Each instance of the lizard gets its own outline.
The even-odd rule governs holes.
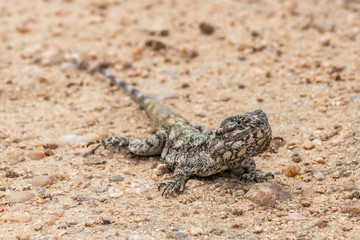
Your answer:
[[[158,190],[162,192],[162,196],[166,197],[175,193],[179,194],[184,191],[185,185],[190,176],[207,177],[229,169],[243,181],[250,181],[259,182],[274,178],[273,173],[260,174],[257,170],[253,157],[268,150],[272,137],[272,131],[265,112],[261,109],[231,116],[224,119],[216,130],[201,126],[193,125],[171,107],[162,104],[138,90],[138,89],[99,67],[77,58],[73,58],[76,66],[100,73],[114,84],[118,85],[140,105],[145,111],[156,129],[155,133],[144,139],[130,138],[115,136],[102,140],[91,141],[85,146],[88,147],[95,144],[92,154],[101,146],[105,148],[110,145],[120,148],[125,147],[133,154],[141,156],[151,156],[160,155],[160,161],[166,164],[167,168],[175,173],[172,180],[158,184]]]

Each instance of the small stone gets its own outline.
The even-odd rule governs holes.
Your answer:
[[[325,46],[329,46],[331,42],[331,38],[330,35],[326,34],[324,35],[319,38],[319,43],[320,41],[321,45]]]
[[[148,40],[145,42],[145,46],[150,48],[155,51],[158,51],[162,49],[166,49],[166,45],[162,42],[157,40]]]
[[[79,135],[68,135],[62,136],[59,140],[60,144],[84,144],[94,140],[96,140],[98,139],[97,135],[93,134],[88,134],[83,136]]]
[[[54,143],[46,143],[42,145],[44,149],[50,149],[54,150],[54,149],[58,148],[58,144]]]
[[[27,213],[15,211],[16,212],[6,213],[0,217],[0,221],[20,222],[30,222],[32,219],[32,217]]]
[[[315,192],[311,184],[307,184],[303,186],[302,189],[302,197],[305,198],[311,198],[315,193]]]
[[[6,200],[9,202],[24,202],[32,200],[35,196],[35,194],[30,192],[11,192],[7,195],[6,196]]]
[[[311,202],[309,200],[305,199],[301,199],[300,202],[303,207],[307,207],[311,206]]]
[[[354,190],[356,189],[356,185],[355,182],[351,181],[344,181],[346,182],[342,183],[343,189],[346,191]]]
[[[320,220],[316,222],[315,225],[316,226],[320,228],[324,228],[328,226],[328,223],[326,221]]]
[[[310,141],[305,141],[302,146],[304,146],[302,147],[306,150],[310,150],[314,148],[314,144]]]
[[[314,159],[314,160],[316,163],[323,164],[325,163],[325,159],[323,157],[319,156]]]
[[[4,186],[0,186],[0,191],[6,191],[6,187]]]
[[[233,215],[238,216],[240,216],[244,214],[244,210],[239,208],[238,208],[236,209],[235,209],[232,211]]]
[[[49,176],[45,176],[47,175],[43,176],[39,176],[35,177],[31,180],[31,184],[35,186],[39,186],[41,187],[50,185],[54,183],[54,179]]]
[[[315,191],[317,193],[322,193],[322,194],[326,192],[326,186],[324,185],[318,185],[320,186],[316,186]]]
[[[46,149],[44,152],[45,155],[48,156],[53,156],[54,154],[54,152],[50,149]]]
[[[319,181],[323,181],[325,178],[324,174],[321,172],[317,172],[314,174],[314,178]]]
[[[355,199],[353,198],[358,199],[360,199],[360,191],[355,191],[353,192],[347,196],[345,197],[348,199]]]
[[[354,201],[353,201],[349,203],[347,203],[343,206],[342,211],[345,212],[360,212],[360,201],[358,200]]]
[[[109,181],[114,182],[119,182],[124,181],[124,177],[123,177],[120,175],[114,175],[110,177],[109,180]]]
[[[208,23],[202,22],[199,27],[200,27],[201,32],[206,35],[210,35],[214,33],[215,29],[212,25]]]
[[[111,222],[110,218],[107,216],[101,216],[102,223],[105,225],[112,223]]]
[[[93,189],[91,190],[97,193],[102,193],[106,191],[107,190],[107,186],[105,185],[106,186],[102,186],[98,188]]]
[[[255,227],[253,232],[257,234],[259,234],[263,232],[264,231],[262,227],[258,226]]]
[[[292,161],[298,163],[302,161],[302,160],[299,154],[297,153],[293,153],[291,157]]]
[[[28,157],[33,160],[39,160],[45,157],[46,156],[44,152],[40,151],[31,151],[33,152],[29,152],[27,155],[27,157]]]
[[[170,231],[172,232],[167,232],[166,234],[166,238],[175,239],[179,240],[186,239],[186,238],[188,235],[184,233],[175,231]]]
[[[251,188],[244,196],[244,197],[261,206],[270,206],[274,207],[275,206],[280,202],[291,199],[291,196],[287,191],[283,190],[281,186],[280,185],[276,183],[265,182],[263,183],[258,183],[254,184]]]
[[[300,173],[301,168],[297,165],[288,165],[284,170],[285,175],[288,177],[294,177]]]
[[[7,170],[5,176],[5,177],[10,178],[15,178],[20,177],[18,176],[20,175],[15,172],[11,170]]]
[[[154,172],[157,176],[161,176],[168,172],[169,172],[169,171],[166,164],[159,164],[154,170]]]
[[[203,230],[201,227],[191,227],[190,230],[191,235],[194,236],[198,236],[202,235],[204,231]]]
[[[315,145],[321,145],[322,143],[323,142],[319,139],[316,139],[312,140],[312,143]]]
[[[344,225],[343,227],[342,225],[342,230],[345,231],[349,231],[353,229],[353,227],[348,225]]]
[[[336,179],[340,178],[340,173],[341,172],[337,171],[332,174],[332,178]]]

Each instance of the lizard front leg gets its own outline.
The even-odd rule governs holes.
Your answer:
[[[174,179],[168,182],[163,182],[159,184],[158,185],[158,190],[160,191],[161,188],[164,187],[162,191],[162,196],[165,197],[172,194],[172,193],[176,192],[179,194],[184,190],[186,178],[187,175],[186,175],[185,171],[178,167],[179,168],[176,168],[174,172]],[[177,190],[178,188],[178,192]]]
[[[259,182],[266,181],[271,178],[272,180],[275,176],[270,172],[269,172],[264,175],[259,173],[256,169],[256,165],[254,160],[252,157],[248,157],[233,163],[229,163],[228,166],[231,171],[242,178],[240,179],[246,182],[249,181]]]
[[[94,144],[97,144],[93,150],[94,153],[98,147],[104,146],[105,148],[109,145],[120,147],[125,147],[127,146],[130,152],[136,155],[147,156],[159,155],[161,153],[166,141],[166,132],[162,130],[154,134],[143,140],[135,138],[115,137],[111,137],[107,139],[98,141],[88,142],[87,147]]]

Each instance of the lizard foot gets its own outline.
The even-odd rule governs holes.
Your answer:
[[[129,140],[128,138],[120,137],[110,137],[110,138],[103,140],[99,140],[90,142],[85,146],[87,147],[91,146],[89,145],[97,144],[92,151],[92,153],[95,153],[96,149],[97,149],[102,146],[105,148],[109,145],[117,146],[116,145],[120,148],[120,147],[125,146],[129,144]]]
[[[263,175],[259,174],[259,173],[255,171],[253,172],[247,173],[242,175],[241,180],[245,181],[246,182],[250,181],[259,182],[268,181],[270,179],[274,179],[274,177],[273,173],[269,172],[267,174]]]
[[[162,196],[166,198],[167,196],[173,194],[171,193],[176,192],[176,188],[177,189],[179,189],[177,192],[179,195],[184,189],[185,185],[185,181],[183,180],[174,180],[167,182],[163,182],[159,184],[158,185],[158,190],[160,191],[161,188],[164,187],[162,191]]]

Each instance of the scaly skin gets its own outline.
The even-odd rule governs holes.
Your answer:
[[[199,176],[209,176],[228,169],[239,175],[242,180],[260,182],[274,177],[272,173],[262,175],[256,171],[256,166],[252,157],[257,155],[267,150],[272,139],[272,132],[265,113],[261,110],[259,110],[229,117],[224,120],[216,131],[200,126],[194,126],[177,113],[172,108],[160,104],[153,99],[148,97],[132,86],[105,71],[82,60],[74,59],[74,62],[80,66],[100,73],[124,89],[145,111],[158,131],[154,134],[143,140],[134,138],[114,137],[104,140],[91,142],[87,145],[97,144],[93,151],[95,151],[98,147],[111,145],[119,147],[127,147],[133,154],[138,155],[147,156],[160,155],[161,162],[165,163],[170,170],[174,171],[174,176],[173,180],[158,185],[159,191],[162,187],[162,195],[166,197],[174,192],[181,193],[184,189],[186,180],[192,175]]]

